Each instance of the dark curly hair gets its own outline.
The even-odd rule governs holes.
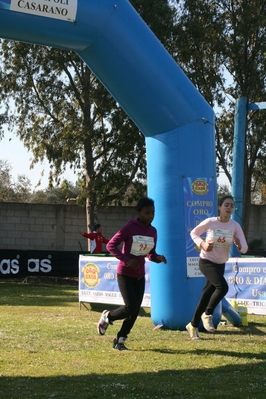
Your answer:
[[[136,208],[137,211],[141,211],[142,208],[147,207],[154,206],[154,200],[152,200],[152,199],[148,197],[144,197],[139,200],[137,205]]]

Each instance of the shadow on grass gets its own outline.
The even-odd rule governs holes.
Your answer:
[[[97,311],[95,312],[101,312],[105,310],[105,309],[112,310],[113,310],[120,306],[120,305],[107,304],[95,303],[87,303],[83,305],[87,308],[87,310]],[[141,308],[139,314],[139,316],[144,317],[150,317],[150,309],[148,308]]]
[[[69,285],[55,284],[49,284],[41,283],[43,284],[30,283],[32,284],[25,283],[1,282],[0,285],[1,294],[0,299],[0,306],[6,305],[10,306],[61,306],[68,305],[72,302],[78,304],[78,287],[74,287]]]
[[[62,283],[58,284],[50,280],[49,284],[43,280],[34,280],[30,283],[16,282],[0,282],[0,288],[1,292],[0,301],[0,306],[6,305],[11,306],[67,306],[71,303],[79,305],[78,292],[78,286],[68,285]],[[95,303],[85,303],[80,305],[80,309],[84,309],[94,311],[101,312],[106,309],[116,309],[119,305]],[[139,315],[143,317],[150,317],[150,308],[141,308]]]
[[[250,322],[248,326],[244,327],[235,327],[244,335],[252,335],[265,336],[265,332],[259,329],[259,326],[265,327],[265,324],[257,322]],[[221,330],[217,330],[215,333],[215,335],[219,336],[220,335],[235,335],[235,331],[229,331],[225,329]]]
[[[264,397],[265,393],[265,355],[260,363],[247,365],[229,365],[212,368],[211,359],[212,355],[230,356],[235,354],[229,351],[217,352],[209,353],[209,366],[195,369],[182,369],[178,370],[170,368],[151,372],[143,372],[122,374],[106,373],[105,369],[101,374],[89,373],[85,375],[72,376],[66,375],[59,375],[55,377],[41,377],[37,378],[27,377],[0,377],[0,384],[1,388],[0,399],[29,399],[33,398],[44,399],[101,399],[105,398],[128,399],[144,398],[161,399],[167,398],[186,399],[190,398],[201,399],[225,399],[246,399],[250,398],[257,399]],[[119,361],[120,356],[128,356],[128,353],[114,353],[113,362]],[[254,359],[254,353],[245,355]]]
[[[266,353],[262,352],[260,354],[256,354],[247,352],[243,353],[239,353],[239,351],[227,350],[221,351],[223,350],[203,349],[198,349],[194,347],[193,353],[194,355],[203,356],[215,356],[215,357],[219,356],[224,357],[224,356],[231,357],[246,359],[253,359],[264,361],[266,364]],[[187,350],[183,350],[175,349],[177,350],[170,349],[166,349],[154,348],[156,349],[152,349],[146,350],[146,351],[151,352],[173,355],[177,355],[178,356],[183,355],[188,353],[188,351]],[[145,352],[143,349],[141,352]],[[211,364],[210,367],[211,369]]]

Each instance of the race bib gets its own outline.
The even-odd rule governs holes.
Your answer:
[[[130,253],[136,256],[145,256],[151,251],[154,246],[154,239],[153,237],[143,236],[133,236],[132,238],[133,240]]]
[[[229,230],[218,229],[214,229],[212,234],[213,244],[216,247],[231,247],[231,246],[233,242],[233,231]]]

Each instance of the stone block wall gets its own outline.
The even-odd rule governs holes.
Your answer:
[[[80,230],[87,231],[86,222],[86,213],[85,209],[76,205],[57,205],[18,203],[6,203],[2,202],[0,205],[0,249],[42,250],[73,251],[87,251],[89,247],[89,239],[82,237],[79,233]],[[131,207],[112,207],[106,208],[100,207],[98,214],[98,223],[102,224],[103,228],[103,234],[106,238],[110,238],[120,227],[130,219],[135,217],[135,209]]]
[[[89,248],[89,240],[83,237],[79,233],[80,230],[87,231],[86,222],[86,213],[85,209],[76,205],[58,205],[36,204],[8,203],[1,202],[0,205],[0,249],[41,250],[70,251],[87,251]],[[103,234],[106,238],[110,238],[124,224],[129,220],[136,217],[135,207],[113,207],[100,207],[98,211],[98,223],[102,224],[103,228]],[[253,205],[251,209],[249,230],[247,240],[250,242],[255,239],[263,239],[262,247],[266,248],[266,206],[262,205]]]

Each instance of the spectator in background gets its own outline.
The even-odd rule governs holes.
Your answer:
[[[87,233],[83,231],[79,231],[82,236],[90,239],[90,253],[93,254],[98,254],[102,253],[102,245],[103,243],[106,244],[110,241],[102,235],[102,228],[101,224],[96,224],[92,233]]]

